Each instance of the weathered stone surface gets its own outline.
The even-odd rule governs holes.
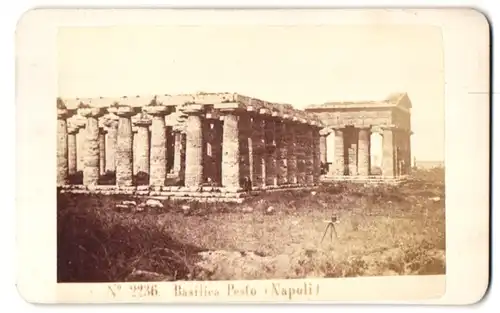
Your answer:
[[[277,159],[277,185],[283,185],[288,183],[288,170],[287,166],[288,148],[288,142],[289,136],[287,136],[287,125],[284,121],[279,121],[276,126],[276,137]]]
[[[393,136],[393,132],[392,128],[383,128],[383,151],[382,168],[382,172],[383,176],[394,176],[394,153]]]
[[[370,175],[369,168],[370,170],[370,136],[371,136],[369,128],[359,128],[358,145],[358,174],[361,176],[366,176]]]
[[[166,184],[167,171],[166,138],[166,128],[165,124],[164,111],[160,111],[160,113],[153,115],[152,121],[151,142],[150,169],[150,185],[157,186],[162,186]]]
[[[265,135],[266,157],[266,161],[265,165],[266,171],[266,185],[277,186],[277,166],[276,159],[277,155],[276,151],[275,130],[275,120],[270,118],[267,119],[265,119],[264,130],[265,128]]]
[[[322,164],[321,159],[321,152],[320,145],[321,137],[317,129],[313,130],[313,162],[314,160],[313,166],[313,170],[314,174],[313,183],[315,184],[319,183],[321,174],[321,168]],[[325,158],[326,160],[326,155]]]
[[[251,189],[250,168],[250,159],[254,157],[250,154],[249,139],[252,135],[252,126],[251,117],[247,114],[242,114],[238,116],[238,123],[239,131],[238,129],[239,149],[239,182],[237,186],[242,188]]]
[[[264,134],[263,121],[260,116],[256,115],[252,117],[252,161],[253,170],[252,177],[252,186],[254,187],[265,186],[265,139]]]
[[[174,158],[173,173],[177,175],[179,175],[179,174],[181,170],[181,166],[182,140],[182,135],[180,131],[175,131],[174,134],[174,142],[175,140],[174,147]]]
[[[327,147],[327,136],[325,135],[321,135],[319,139],[320,139],[319,143],[320,155],[320,162],[324,164],[328,163],[327,162],[327,153],[326,155]]]
[[[295,127],[296,130],[295,133],[296,144],[294,149],[296,157],[296,175],[297,183],[302,185],[306,183],[306,148],[305,133],[304,128],[302,124],[296,124]]]
[[[58,138],[57,145],[57,185],[64,185],[68,183],[68,137],[67,126],[66,115],[62,114],[58,115],[57,124],[57,134]]]
[[[77,150],[76,135],[78,131],[78,128],[72,127],[68,129],[68,173],[69,175],[73,175],[76,173],[77,169]]]
[[[344,174],[344,133],[342,129],[335,129],[335,174],[339,176],[343,176]]]
[[[117,131],[116,154],[116,184],[119,186],[133,186],[133,139],[131,119],[130,120],[131,114],[127,112],[118,112],[119,119]]]
[[[85,131],[85,126],[79,126],[78,129],[78,133],[76,134],[77,146],[77,171],[83,171],[84,167],[85,153],[85,136],[86,138]]]
[[[84,149],[85,154],[83,174],[83,185],[97,185],[99,177],[100,172],[99,163],[99,132],[98,119],[93,116],[87,117],[87,122],[85,130],[86,133]]]
[[[222,146],[223,151],[222,160],[222,186],[227,187],[239,187],[240,175],[240,151],[239,120],[237,115],[233,114],[228,114],[224,117]]]
[[[199,186],[203,181],[203,142],[202,125],[200,113],[195,111],[187,111],[189,114],[186,121],[186,154],[185,161],[186,165],[185,172],[185,186],[191,187],[194,186]]]
[[[106,171],[115,172],[116,168],[116,159],[115,161],[117,137],[118,120],[113,119],[109,119],[105,122],[107,127],[106,137],[105,141],[106,145],[105,153],[106,157],[105,165]]]
[[[311,127],[306,126],[304,130],[304,140],[305,154],[304,152],[305,160],[305,183],[309,185],[314,184],[314,150],[313,135],[313,131]]]
[[[99,161],[100,175],[104,175],[106,170],[105,164],[106,160],[105,155],[105,142],[106,132],[103,128],[99,128]]]
[[[135,138],[136,142],[135,152],[136,154],[137,173],[149,174],[150,166],[150,150],[149,145],[150,141],[149,132],[149,123],[142,121],[140,123],[136,123],[137,128],[137,133]]]
[[[288,144],[287,155],[288,182],[288,183],[295,184],[297,183],[297,146],[296,127],[296,123],[289,123],[287,127],[287,133],[288,137],[287,140]]]

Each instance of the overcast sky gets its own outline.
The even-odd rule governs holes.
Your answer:
[[[412,117],[412,153],[419,160],[444,160],[444,79],[442,38],[440,29],[428,26],[282,26],[210,26],[154,27],[150,26],[138,27],[86,28],[61,29],[58,36],[59,90],[61,97],[82,97],[188,93],[197,91],[218,92],[235,92],[269,101],[290,103],[299,108],[315,103],[346,100],[372,100],[383,99],[391,92],[407,92],[413,104]]]

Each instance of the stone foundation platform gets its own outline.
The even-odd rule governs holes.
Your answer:
[[[400,176],[396,177],[392,176],[325,176],[320,176],[320,181],[324,183],[347,182],[367,184],[391,184],[396,185],[408,179],[408,176]]]
[[[127,195],[137,197],[147,197],[165,200],[187,200],[203,202],[224,202],[243,203],[245,199],[255,196],[261,195],[268,192],[278,192],[294,190],[306,190],[315,188],[317,185],[310,185],[288,184],[290,185],[269,186],[254,188],[250,191],[246,191],[239,189],[209,186],[201,186],[197,188],[180,186],[163,186],[159,187],[151,186],[141,186],[119,187],[115,185],[98,185],[94,186],[76,185],[67,185],[59,186],[57,190],[61,193],[84,194],[121,195]]]

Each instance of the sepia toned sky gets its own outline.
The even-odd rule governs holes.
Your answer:
[[[58,35],[59,97],[86,97],[189,93],[198,91],[213,92],[235,92],[269,101],[290,103],[299,108],[328,101],[384,99],[391,92],[407,92],[412,102],[412,154],[419,160],[444,161],[444,66],[441,30],[436,27],[415,25],[399,26],[250,26],[240,25],[232,26],[149,26],[90,28],[62,28]]]

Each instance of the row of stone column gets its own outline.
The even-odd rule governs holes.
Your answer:
[[[335,149],[334,153],[335,157],[334,168],[332,173],[337,176],[367,176],[371,175],[370,166],[370,159],[371,153],[370,140],[372,131],[371,127],[347,128],[343,127],[333,128],[335,135]],[[381,127],[382,141],[382,175],[392,177],[407,174],[409,170],[410,158],[410,133],[393,127]],[[327,162],[326,155],[327,146],[326,139],[327,134],[323,134],[320,139],[320,145],[321,161],[324,165]],[[357,136],[346,136],[346,133],[351,134],[355,133]],[[351,146],[345,146],[347,140]]]
[[[100,109],[81,109],[79,114],[86,118],[84,133],[84,144],[78,152],[76,148],[77,144],[76,129],[68,128],[66,120],[69,114],[62,112],[58,116],[58,184],[68,183],[68,174],[74,174],[79,155],[84,155],[83,166],[83,185],[97,185],[100,174],[112,169],[116,174],[116,185],[121,186],[132,186],[134,173],[143,172],[149,175],[149,186],[165,186],[167,177],[165,107],[161,106],[150,106],[143,109],[152,119],[139,119],[133,122],[137,130],[134,136],[131,118],[135,113],[128,107],[112,108],[108,110],[117,116],[117,120],[108,121],[108,132],[99,126],[98,119],[103,115]],[[289,121],[275,117],[252,114],[245,111],[230,110],[224,113],[222,125],[222,153],[213,155],[215,159],[220,159],[221,177],[221,185],[230,188],[241,188],[244,180],[249,180],[253,186],[260,187],[290,184],[312,184],[318,182],[320,171],[319,148],[319,136],[318,129],[308,124]],[[185,110],[187,116],[185,128],[186,132],[184,145],[180,134],[176,134],[175,147],[174,170],[179,172],[183,169],[185,186],[192,187],[202,185],[205,181],[204,168],[205,164],[207,136],[204,136],[204,112],[199,105]],[[185,149],[185,158],[180,157],[183,145]]]

